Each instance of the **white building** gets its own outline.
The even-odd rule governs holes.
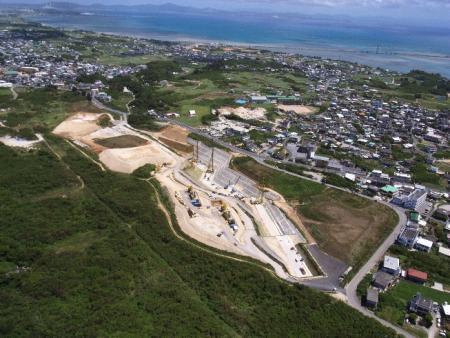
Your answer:
[[[427,194],[426,190],[420,189],[416,189],[408,195],[404,202],[404,207],[408,209],[414,210],[418,210],[423,204],[426,200]]]
[[[418,250],[428,252],[430,251],[433,245],[433,242],[424,238],[421,237],[420,236],[415,245],[415,248]]]
[[[382,270],[386,272],[391,274],[396,275],[400,274],[400,262],[399,258],[385,255],[384,259],[383,266]]]

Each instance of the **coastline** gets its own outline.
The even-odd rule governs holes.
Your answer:
[[[130,37],[180,43],[183,44],[200,44],[223,45],[233,47],[259,49],[265,49],[274,52],[280,52],[301,55],[311,57],[318,57],[335,61],[343,61],[357,63],[377,68],[381,68],[402,73],[406,73],[413,69],[420,69],[428,72],[437,73],[450,79],[450,55],[445,54],[416,52],[408,50],[398,50],[387,53],[370,51],[369,49],[362,49],[346,46],[334,44],[310,43],[305,42],[303,43],[289,44],[284,42],[276,43],[251,43],[239,41],[196,37],[178,33],[161,33],[155,32],[141,33],[130,31],[113,31],[106,29],[101,29],[87,25],[82,25],[50,23],[39,20],[39,16],[23,16],[25,19],[51,27],[69,31],[81,31],[125,37]]]

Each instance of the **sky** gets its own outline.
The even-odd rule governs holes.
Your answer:
[[[202,8],[212,8],[226,10],[238,10],[268,12],[283,12],[307,14],[316,14],[345,15],[357,17],[387,17],[424,24],[443,24],[447,27],[450,26],[450,0],[125,0],[64,0],[70,2],[74,2],[86,4],[98,3],[107,4],[125,4],[129,5],[138,4],[162,4],[168,2],[184,6],[190,6]],[[19,0],[22,2],[47,2],[50,0]]]

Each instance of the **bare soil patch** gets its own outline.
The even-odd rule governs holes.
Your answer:
[[[221,115],[232,115],[232,114],[240,117],[243,119],[251,120],[256,119],[265,119],[266,117],[267,110],[264,108],[259,107],[254,109],[242,107],[235,108],[229,107],[225,107],[218,109],[218,111]]]
[[[82,137],[90,134],[102,128],[97,123],[97,119],[102,115],[92,113],[82,112],[78,112],[64,121],[56,127],[53,131],[54,134],[67,138],[74,139],[78,139]]]
[[[188,144],[187,140],[189,132],[185,129],[179,126],[169,125],[160,132],[154,134],[161,142],[174,149],[186,153],[190,153],[193,149],[192,145]]]
[[[276,106],[279,107],[277,108],[285,112],[289,112],[291,111],[299,115],[308,115],[313,114],[317,112],[317,109],[314,107],[302,105],[286,105],[280,104]]]
[[[377,204],[371,203],[363,207],[352,207],[347,204],[342,206],[340,201],[333,198],[326,202],[326,196],[322,196],[321,201],[312,205],[307,207],[307,212],[302,211],[302,207],[298,208],[303,223],[324,251],[333,256],[351,265],[357,264],[357,261],[365,256],[366,251],[370,252],[373,248],[377,246],[379,241],[385,237],[392,228],[392,224],[394,223],[393,214],[384,210],[385,206]]]
[[[161,147],[153,144],[148,144],[143,146],[132,148],[126,148],[108,149],[100,153],[99,157],[100,161],[106,165],[110,170],[125,173],[131,173],[140,167],[146,164],[151,163],[157,166],[161,166],[165,164],[172,164],[172,158],[165,152],[161,150]]]

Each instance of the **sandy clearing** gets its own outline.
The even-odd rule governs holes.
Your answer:
[[[281,104],[277,105],[277,108],[285,112],[289,112],[291,111],[299,115],[308,115],[312,114],[316,112],[316,108],[310,106],[300,105],[286,105]]]
[[[99,157],[100,161],[106,165],[110,170],[123,173],[131,173],[138,168],[149,163],[160,166],[165,163],[170,164],[173,162],[172,157],[153,144],[131,148],[126,148],[108,149],[100,153]]]
[[[102,128],[97,124],[97,120],[102,114],[87,113],[83,112],[79,112],[64,121],[56,127],[53,131],[54,134],[64,137],[73,139],[77,139],[90,134]]]
[[[154,137],[158,138],[158,140],[166,145],[170,148],[185,153],[191,153],[193,149],[192,145],[190,145],[187,141],[188,136],[189,132],[187,129],[177,126],[173,125],[169,125],[160,132],[153,133]]]
[[[123,134],[123,132],[115,127],[106,127],[108,128],[99,129],[89,135],[89,138],[94,139],[102,139],[115,137],[122,136]]]
[[[156,138],[157,137],[161,136],[166,138],[167,139],[173,140],[178,142],[187,144],[187,140],[189,132],[188,130],[179,126],[173,125],[169,125],[166,127],[161,131],[157,133],[155,133]]]
[[[7,136],[0,137],[0,142],[7,146],[12,147],[17,147],[22,148],[29,149],[33,148],[36,144],[40,143],[43,139],[43,138],[40,134],[36,134],[38,140],[27,140],[15,137],[11,137],[10,135],[5,135]]]
[[[234,108],[230,107],[223,107],[219,109],[218,110],[219,114],[224,115],[231,115],[233,114],[240,117],[244,119],[265,119],[266,115],[267,112],[265,108],[263,108],[259,107],[254,109],[250,109],[243,107]]]

